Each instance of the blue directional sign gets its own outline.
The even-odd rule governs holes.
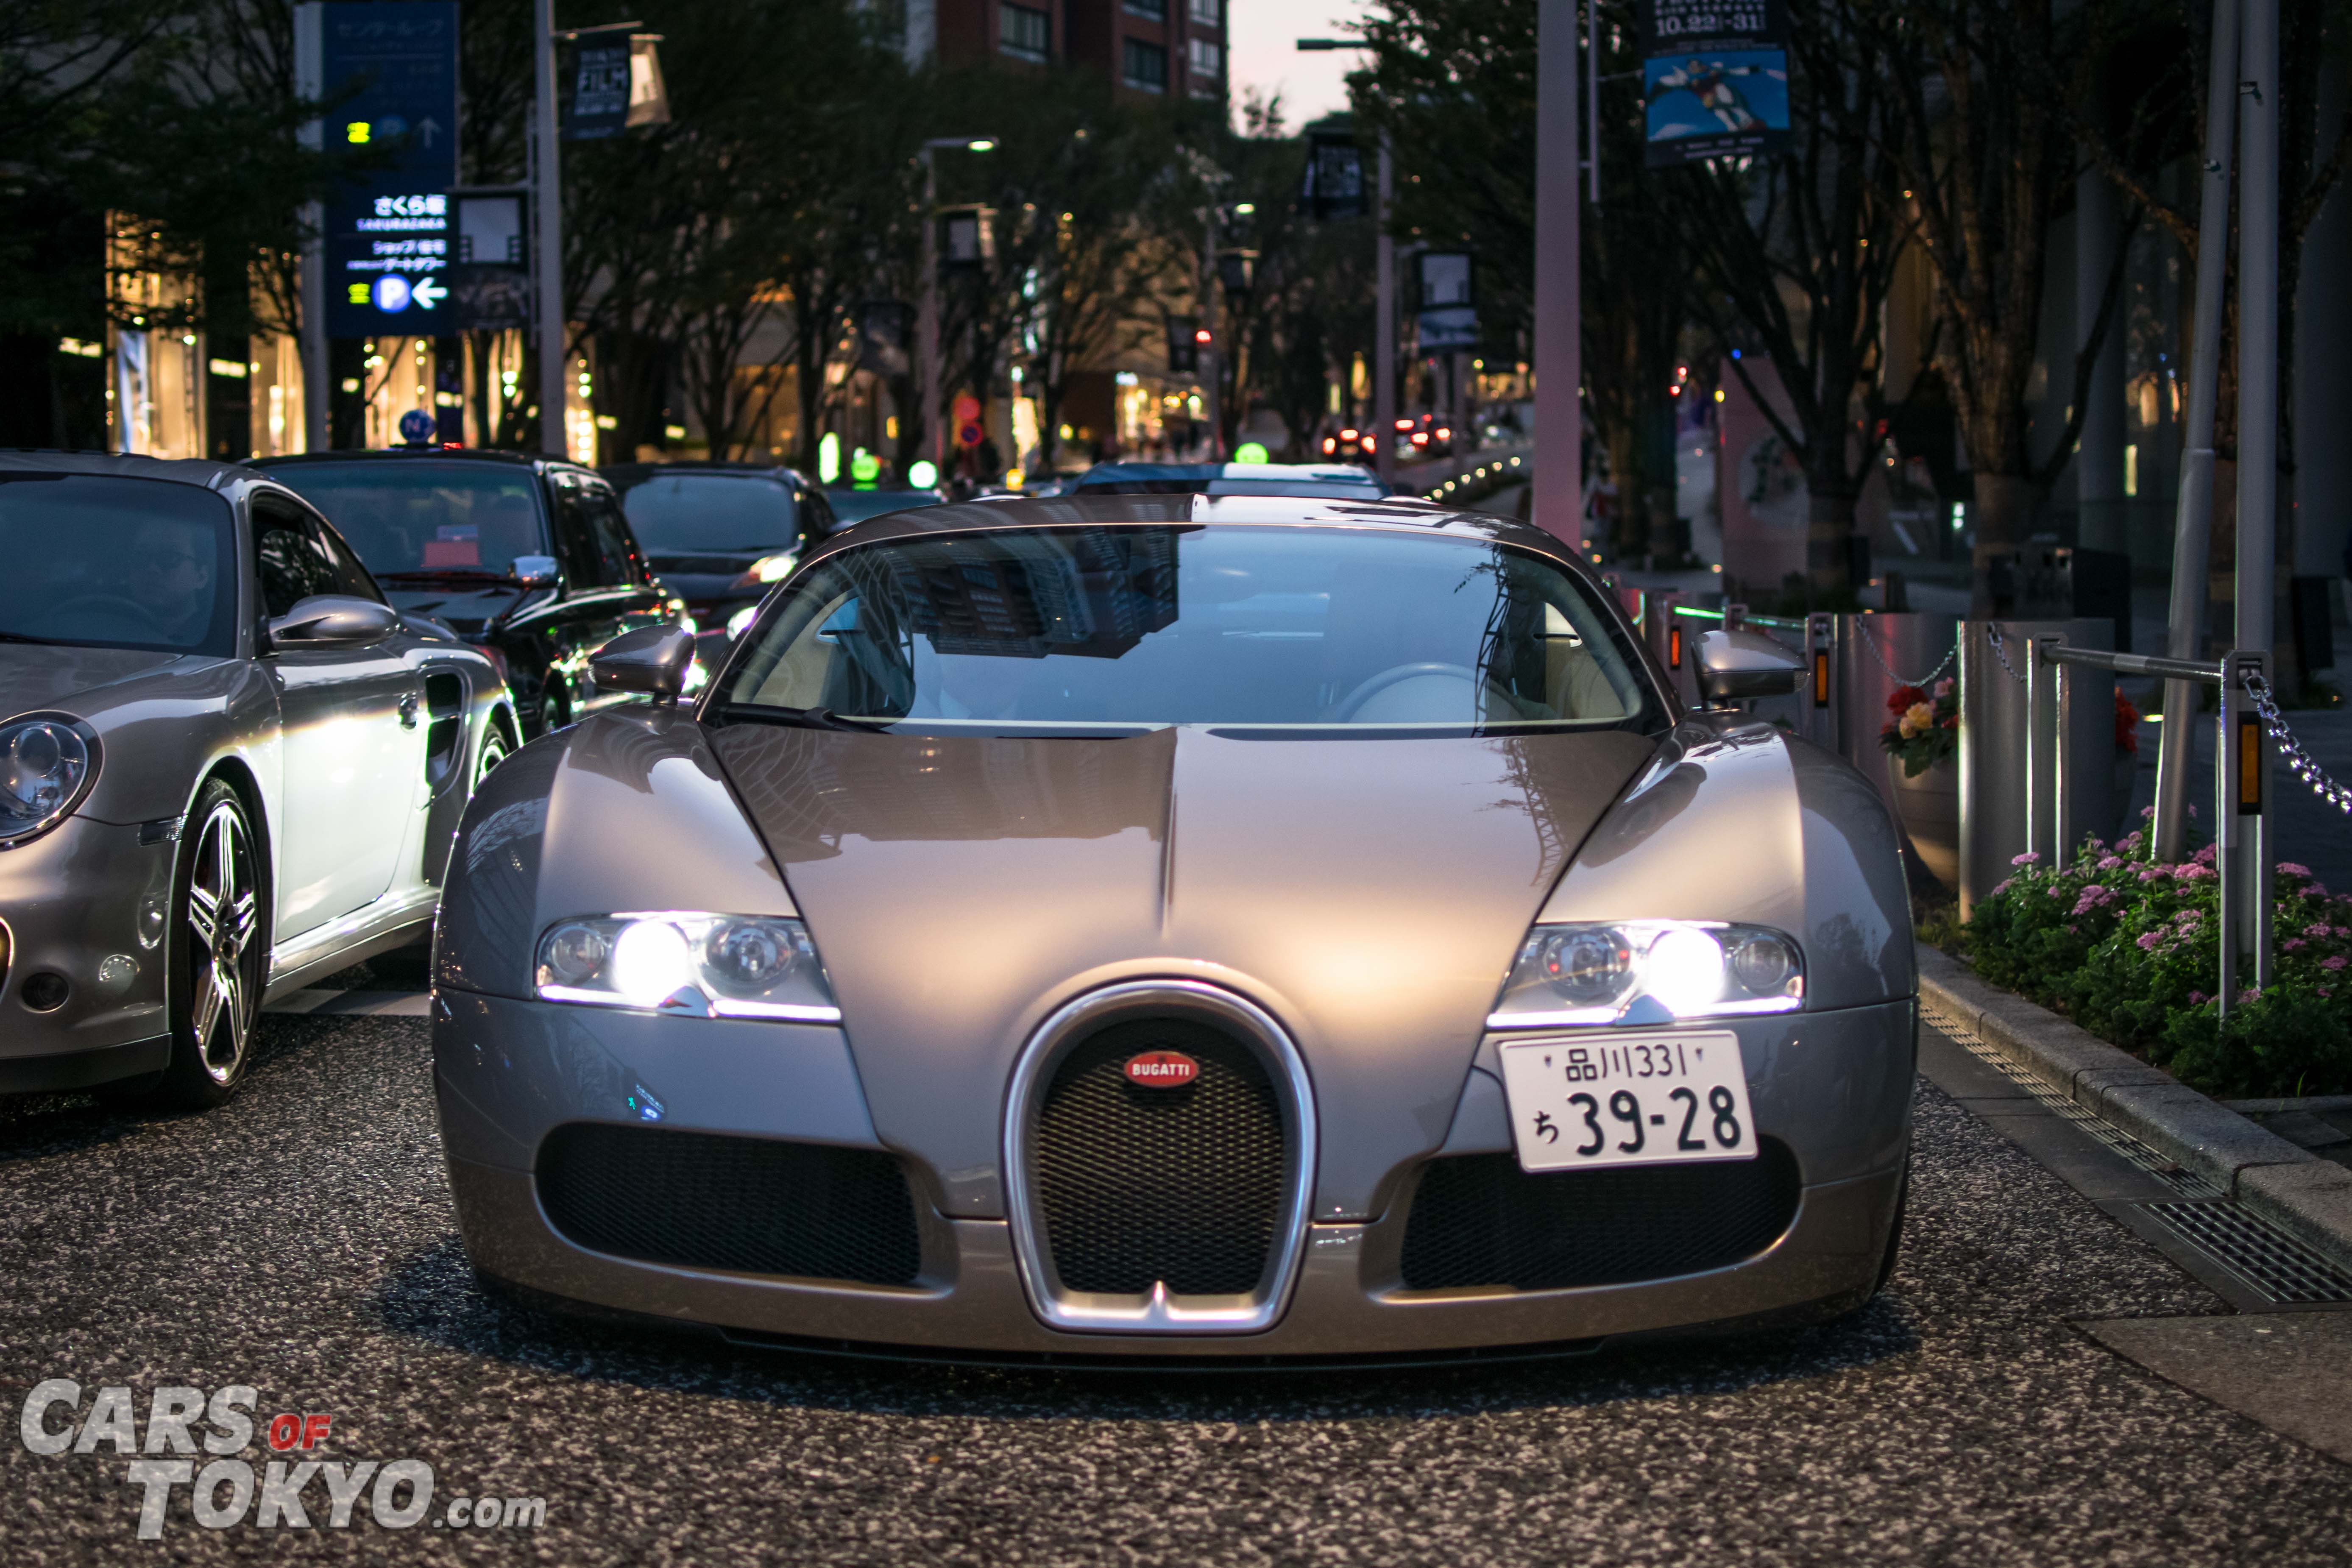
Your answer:
[[[454,259],[446,191],[457,183],[458,48],[458,9],[455,0],[332,0],[322,5],[322,82],[330,109],[324,134],[345,144],[390,150],[391,166],[352,182],[326,206],[327,326],[330,336],[348,338],[451,331],[446,270]]]

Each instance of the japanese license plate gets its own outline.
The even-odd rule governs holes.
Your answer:
[[[1504,1044],[1498,1048],[1518,1162],[1529,1173],[1625,1165],[1754,1158],[1757,1152],[1738,1039],[1729,1031],[1611,1036],[1604,1039],[1543,1038]]]

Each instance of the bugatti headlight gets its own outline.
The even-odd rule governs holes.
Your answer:
[[[652,911],[573,918],[549,928],[539,943],[534,980],[537,995],[545,1000],[698,1016],[838,1022],[840,1014],[807,928],[797,919],[685,911]]]
[[[1604,923],[1539,924],[1530,931],[1488,1022],[1496,1027],[1655,1023],[1684,1018],[1794,1011],[1803,1005],[1803,958],[1793,939],[1761,926],[1692,921],[1630,921]]]
[[[0,726],[0,848],[41,834],[71,813],[85,796],[97,771],[97,739],[86,725],[62,715],[24,718]]]

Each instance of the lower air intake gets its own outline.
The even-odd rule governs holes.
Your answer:
[[[1407,1217],[1402,1260],[1402,1283],[1412,1290],[1496,1286],[1542,1290],[1665,1279],[1727,1266],[1763,1251],[1786,1232],[1797,1211],[1801,1184],[1796,1161],[1785,1144],[1765,1138],[1757,1159],[1529,1174],[1507,1152],[1434,1159],[1424,1169]]]
[[[1039,1101],[1033,1148],[1036,1213],[1055,1272],[1064,1291],[1140,1296],[1162,1281],[1174,1295],[1244,1294],[1256,1289],[1265,1272],[1284,1205],[1286,1169],[1284,1109],[1276,1090],[1254,1050],[1218,1028],[1182,1019],[1150,1018],[1112,1025],[1075,1047],[1055,1068]],[[1179,1051],[1199,1062],[1199,1078],[1179,1088],[1145,1087],[1128,1080],[1122,1064],[1140,1053]]]
[[[905,1173],[894,1156],[872,1151],[641,1127],[577,1123],[556,1128],[541,1147],[536,1175],[538,1194],[557,1231],[582,1247],[648,1262],[736,1272],[898,1286],[914,1284],[920,1264],[916,1209]]]

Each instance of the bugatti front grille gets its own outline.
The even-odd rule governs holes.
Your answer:
[[[1785,1145],[1766,1138],[1756,1159],[1529,1174],[1507,1152],[1434,1159],[1425,1167],[1407,1216],[1402,1256],[1402,1282],[1412,1290],[1489,1286],[1544,1289],[1638,1282],[1725,1267],[1761,1252],[1785,1233],[1796,1215],[1801,1184],[1796,1160]]]
[[[536,1179],[541,1199],[557,1231],[580,1247],[635,1259],[681,1267],[884,1285],[912,1285],[921,1265],[916,1211],[906,1175],[895,1157],[871,1151],[641,1127],[578,1123],[557,1128],[541,1147]]]
[[[1262,1283],[1280,1222],[1287,1169],[1284,1110],[1276,1090],[1255,1051],[1217,1028],[1186,1020],[1151,1018],[1112,1025],[1078,1044],[1060,1061],[1039,1100],[1034,1144],[1034,1199],[1045,1247],[1063,1290],[1139,1296],[1162,1283],[1173,1296],[1250,1293]],[[1199,1062],[1198,1078],[1176,1088],[1129,1082],[1122,1065],[1140,1053],[1179,1051]]]

